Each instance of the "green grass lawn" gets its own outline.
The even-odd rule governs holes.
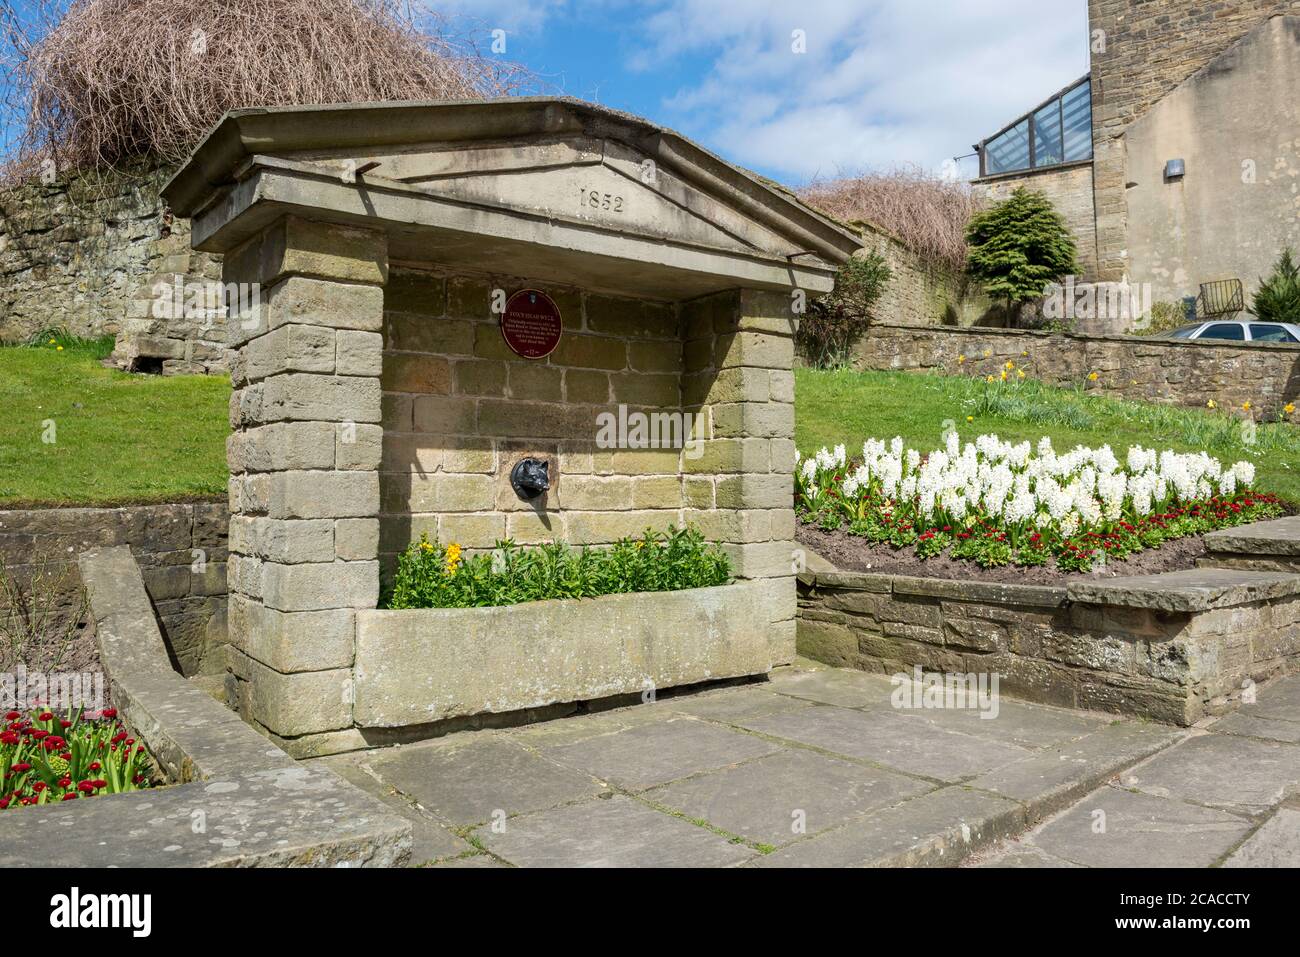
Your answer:
[[[1227,463],[1245,459],[1257,465],[1256,487],[1300,502],[1300,429],[1288,423],[1259,424],[1252,429],[1226,413],[1104,398],[1077,390],[1047,387],[1031,380],[991,385],[974,378],[909,373],[800,370],[796,370],[796,443],[803,454],[844,443],[850,455],[859,454],[864,439],[902,437],[908,446],[926,451],[943,447],[943,435],[951,423],[965,439],[992,432],[1009,441],[1036,441],[1048,434],[1059,452],[1079,444],[1096,447],[1107,442],[1121,459],[1130,445],[1184,452],[1204,450]]]
[[[88,342],[64,339],[51,346],[48,339],[34,346],[0,348],[0,505],[118,504],[222,497],[226,488],[225,443],[230,385],[225,377],[129,375],[100,364],[112,349],[111,339]],[[1257,486],[1300,502],[1300,430],[1289,424],[1260,424],[1251,435],[1241,422],[1223,413],[1108,399],[1074,390],[1045,387],[1029,379],[1012,385],[987,386],[982,380],[903,373],[798,370],[796,444],[805,453],[843,442],[853,454],[866,438],[902,436],[908,445],[927,450],[940,447],[949,422],[969,438],[988,431],[1015,442],[1050,435],[1058,448],[1109,443],[1120,455],[1131,444],[1182,451],[1206,450],[1227,463],[1245,458],[1258,466]]]
[[[119,504],[224,497],[226,489],[225,438],[228,432],[229,380],[224,377],[132,375],[103,367],[100,362],[113,350],[112,337],[89,342],[60,338],[54,345],[45,337],[35,346],[0,346],[0,505]]]

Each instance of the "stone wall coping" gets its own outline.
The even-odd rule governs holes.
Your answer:
[[[1153,575],[1093,580],[1071,583],[1068,588],[1069,599],[1076,602],[1176,612],[1199,612],[1283,598],[1300,593],[1300,575],[1211,568],[1199,568]]]
[[[1206,545],[1212,552],[1244,554],[1254,556],[1300,555],[1300,516],[1291,516],[1283,518],[1223,529],[1206,534],[1204,538]]]
[[[912,325],[892,323],[872,322],[870,336],[875,336],[887,330],[891,331],[932,334],[949,334],[971,336],[1014,336],[1034,339],[1063,338],[1082,342],[1103,341],[1122,343],[1128,345],[1148,345],[1158,348],[1242,349],[1260,351],[1272,351],[1300,354],[1300,344],[1286,344],[1262,342],[1237,342],[1215,341],[1210,345],[1204,341],[1169,339],[1155,339],[1150,337],[1043,330],[1011,329],[1001,327]]]
[[[1067,602],[1067,590],[1060,587],[917,577],[874,573],[838,572],[805,572],[799,576],[800,583],[810,587],[820,587],[848,591],[864,591],[876,593],[939,598],[975,602],[994,602],[1025,606],[1059,607]]]
[[[122,717],[161,765],[184,783],[157,789],[26,809],[5,815],[0,824],[0,866],[393,866],[405,863],[411,849],[411,825],[371,797],[324,768],[299,765],[202,690],[171,669],[139,569],[127,545],[83,552],[78,562],[91,599],[102,660]],[[203,812],[203,831],[195,828],[195,811]]]
[[[1072,602],[1180,612],[1198,612],[1281,598],[1300,593],[1300,575],[1207,567],[1163,574],[1072,582],[1066,587],[1015,584],[849,572],[805,572],[799,576],[800,583],[807,587],[1027,606],[1059,607]]]

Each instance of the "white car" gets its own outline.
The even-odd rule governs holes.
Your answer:
[[[1244,320],[1213,320],[1186,325],[1174,330],[1161,333],[1152,338],[1204,340],[1213,341],[1252,341],[1282,343],[1300,343],[1300,325],[1288,323],[1264,322]]]

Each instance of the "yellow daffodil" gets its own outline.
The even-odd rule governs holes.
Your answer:
[[[986,378],[986,382],[991,383],[995,381],[995,377],[991,374],[989,374]]]
[[[1020,380],[1025,378],[1025,374],[1023,370],[1017,370],[1017,376]]]
[[[1008,378],[1008,372],[1005,370],[1003,370],[1000,375],[1001,381],[1006,382]]]
[[[48,344],[52,345],[56,345],[56,340],[52,338],[51,337]]]
[[[1099,373],[1094,371],[1089,374],[1088,379],[1095,382],[1099,379]]]
[[[987,358],[991,356],[991,349],[986,349],[983,354],[985,358]]]
[[[64,351],[64,347],[62,345],[58,345],[57,347],[56,345],[56,351]]]
[[[427,541],[421,541],[419,545],[420,550],[426,553],[434,551],[434,546],[426,540]]]
[[[964,364],[966,360],[966,355],[959,355],[957,360],[959,365]]]
[[[1206,404],[1208,409],[1214,409],[1218,407],[1216,403],[1213,399],[1209,399]]]
[[[969,415],[965,418],[968,423],[973,423],[974,419],[974,417]]]
[[[1015,365],[1013,361],[1008,361],[1005,365],[1006,370],[1011,370],[1015,368]]]
[[[1252,403],[1248,400],[1243,403],[1242,407],[1243,411],[1250,411],[1252,408]]]
[[[1283,408],[1283,412],[1288,415],[1292,414],[1295,410],[1296,407],[1294,403],[1287,403]]]

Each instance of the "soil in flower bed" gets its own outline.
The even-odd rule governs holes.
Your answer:
[[[827,531],[800,521],[797,531],[798,542],[842,570],[941,579],[1039,585],[1063,585],[1076,580],[1147,575],[1195,568],[1197,561],[1208,553],[1203,536],[1195,535],[1165,542],[1157,548],[1147,549],[1120,560],[1113,560],[1085,572],[1065,572],[1052,564],[1036,567],[1003,566],[985,569],[971,561],[956,559],[944,554],[923,560],[917,557],[912,548],[895,549],[887,544],[874,544],[844,531]]]

